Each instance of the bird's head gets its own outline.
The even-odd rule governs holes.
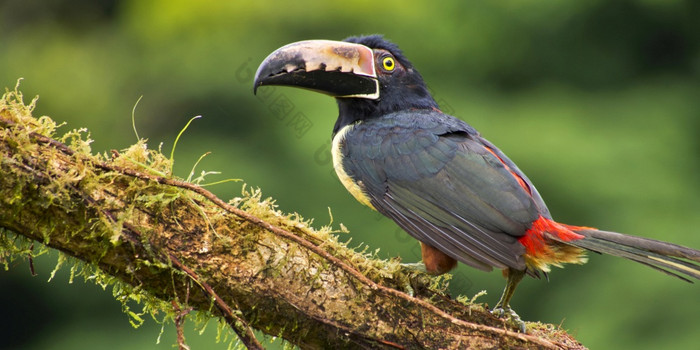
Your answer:
[[[351,37],[342,41],[312,40],[296,42],[282,47],[270,54],[260,65],[255,76],[254,89],[266,85],[275,85],[299,87],[327,94],[337,99],[340,111],[340,118],[347,118],[346,123],[408,109],[418,109],[437,108],[437,104],[431,96],[421,76],[396,45],[386,40],[380,34],[369,36]]]

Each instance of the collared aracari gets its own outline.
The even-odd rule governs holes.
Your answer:
[[[377,35],[347,38],[343,41],[311,40],[288,44],[271,53],[260,65],[255,76],[254,89],[267,85],[293,86],[324,93],[336,98],[339,114],[332,133],[333,165],[341,182],[358,201],[392,219],[409,234],[421,242],[422,258],[426,271],[432,274],[442,274],[454,268],[458,261],[481,270],[502,269],[507,279],[506,287],[493,312],[502,317],[508,317],[524,331],[524,324],[508,305],[517,285],[525,274],[536,276],[564,263],[582,264],[586,261],[585,250],[617,256],[638,262],[690,282],[689,277],[700,279],[700,251],[665,242],[584,227],[567,225],[554,221],[542,198],[528,177],[500,150],[464,121],[443,113],[429,92],[421,76],[396,45]]]

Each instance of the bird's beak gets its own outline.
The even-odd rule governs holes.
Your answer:
[[[282,47],[271,53],[261,64],[256,72],[254,84],[254,93],[259,86],[270,85],[290,86],[303,88],[327,94],[334,97],[352,97],[372,99],[379,99],[379,83],[377,78],[372,49],[363,45],[338,41],[318,40],[310,40],[292,43]]]

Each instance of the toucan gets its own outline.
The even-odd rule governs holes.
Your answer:
[[[700,251],[671,243],[580,226],[567,225],[554,220],[540,194],[527,176],[497,147],[483,137],[469,124],[441,111],[419,73],[398,47],[380,35],[348,37],[342,41],[310,40],[292,43],[275,50],[260,64],[254,79],[254,93],[260,86],[275,85],[303,88],[333,96],[337,102],[339,114],[332,133],[332,151],[333,165],[340,181],[359,202],[390,218],[410,235],[420,241],[424,270],[435,275],[450,271],[459,262],[481,270],[502,269],[507,280],[505,290],[493,310],[494,315],[512,320],[523,333],[526,326],[509,305],[517,285],[525,275],[538,277],[565,263],[580,264],[586,262],[585,251],[609,254],[635,261],[689,282],[700,277]]]

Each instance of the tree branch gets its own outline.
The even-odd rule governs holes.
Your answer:
[[[30,115],[35,102],[25,106],[19,91],[5,93],[0,104],[0,235],[20,235],[97,266],[104,272],[171,305],[175,323],[182,323],[183,311],[192,308],[223,318],[248,348],[261,349],[261,345],[252,332],[252,328],[280,337],[302,348],[367,348],[414,349],[508,347],[516,348],[579,349],[583,347],[566,333],[550,325],[531,324],[530,334],[517,333],[478,304],[464,304],[450,299],[428,276],[403,270],[397,262],[377,260],[348,248],[337,240],[328,226],[317,231],[297,217],[280,213],[270,200],[262,200],[259,191],[250,191],[228,203],[198,185],[172,178],[171,163],[160,153],[146,148],[143,141],[110,157],[92,154],[83,131],[72,131],[58,138],[54,135],[56,124],[47,117],[36,119]],[[184,337],[177,342],[184,347]]]

